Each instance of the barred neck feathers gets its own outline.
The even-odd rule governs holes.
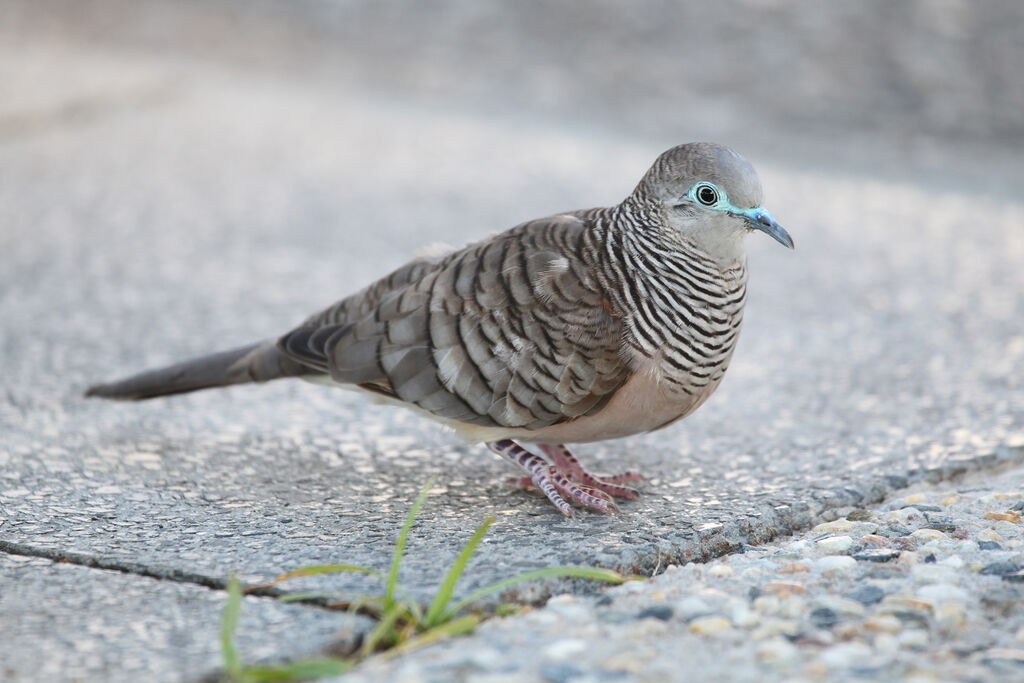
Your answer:
[[[638,213],[621,210],[605,225],[615,226],[600,232],[600,264],[614,309],[629,312],[624,318],[628,332],[624,343],[635,355],[655,361],[660,368],[662,379],[679,391],[690,395],[703,396],[716,386],[724,373],[739,333],[746,290],[745,258],[740,250],[730,262],[723,262],[703,250],[700,245],[679,236],[666,239],[663,231],[654,228]]]

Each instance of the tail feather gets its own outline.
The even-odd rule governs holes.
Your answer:
[[[139,400],[243,383],[262,382],[283,377],[297,376],[311,373],[310,369],[282,355],[273,342],[263,342],[189,360],[166,367],[143,372],[114,382],[92,386],[86,390],[85,396],[122,400]]]

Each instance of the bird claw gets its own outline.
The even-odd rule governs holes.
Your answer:
[[[535,486],[566,516],[573,516],[573,509],[567,501],[605,513],[619,513],[620,509],[615,502],[615,498],[635,498],[640,494],[636,489],[619,484],[623,481],[633,481],[641,478],[639,474],[630,472],[612,476],[596,475],[588,472],[564,446],[543,444],[539,446],[549,460],[528,451],[511,440],[504,440],[487,444],[491,450],[525,470],[528,475],[515,479],[517,483],[525,488]]]
[[[639,496],[639,491],[634,488],[620,485],[622,482],[635,481],[643,478],[640,473],[629,471],[616,475],[597,474],[587,471],[575,456],[563,445],[540,444],[539,448],[543,451],[559,470],[565,472],[569,478],[589,487],[603,492],[613,497],[633,499]]]
[[[641,473],[632,471],[628,471],[615,475],[600,473],[594,473],[593,476],[605,482],[613,484],[619,484],[630,481],[640,481],[644,479],[643,475]]]

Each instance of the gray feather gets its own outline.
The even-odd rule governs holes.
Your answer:
[[[416,261],[316,315],[280,341],[279,347],[294,360],[329,373],[335,381],[360,385],[390,395],[443,418],[487,426],[541,427],[581,415],[600,407],[629,374],[619,355],[622,332],[620,321],[608,315],[581,245],[587,217],[566,215],[526,223],[487,241],[469,246],[435,262]],[[585,336],[592,353],[604,356],[603,362],[577,372],[594,379],[586,383],[572,382],[572,363],[585,360],[576,351],[576,337]]]
[[[124,400],[139,400],[188,392],[202,389],[254,382],[262,382],[287,376],[298,376],[310,372],[307,368],[282,355],[275,345],[271,342],[251,345],[196,358],[162,368],[148,371],[111,383],[94,385],[85,391],[85,396]]]

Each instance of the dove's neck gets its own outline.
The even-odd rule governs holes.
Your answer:
[[[619,226],[624,232],[625,242],[656,259],[714,261],[720,270],[733,270],[738,263],[745,263],[744,237],[747,231],[727,215],[705,212],[692,216],[673,214],[667,215],[661,210],[627,200],[619,205],[610,209],[608,225]]]
[[[740,328],[746,288],[745,259],[741,250],[725,241],[720,243],[703,235],[684,235],[645,216],[618,214],[597,225],[595,260],[611,310],[621,317],[626,332],[624,342],[635,369],[644,369],[680,401],[680,415],[692,410],[714,390],[728,365]]]

